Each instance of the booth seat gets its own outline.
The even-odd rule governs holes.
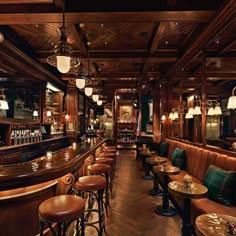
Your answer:
[[[187,174],[191,175],[193,180],[198,183],[203,183],[207,170],[210,165],[214,165],[223,169],[227,171],[236,171],[236,158],[208,150],[178,141],[166,138],[165,142],[169,143],[168,156],[168,162],[171,163],[172,154],[176,147],[186,151],[186,168],[180,171],[180,174],[174,175],[169,176],[169,181],[182,180],[184,175]],[[206,213],[218,213],[230,215],[236,217],[236,191],[234,191],[232,199],[234,201],[230,207],[209,199],[208,197],[200,199],[196,199],[192,200],[192,205],[191,209],[192,221],[194,223],[197,216]],[[173,195],[172,197],[180,208],[184,207],[183,206],[183,199],[179,198]],[[160,176],[161,180],[163,176]]]

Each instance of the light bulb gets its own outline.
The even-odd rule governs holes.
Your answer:
[[[92,98],[94,102],[97,102],[99,98],[99,95],[92,95]]]
[[[98,100],[97,103],[97,105],[100,105],[98,106],[102,105],[102,100]]]
[[[77,79],[76,80],[76,84],[77,88],[82,89],[85,87],[85,79],[81,78]]]
[[[57,68],[61,73],[65,73],[69,72],[70,68],[70,59],[72,59],[68,56],[64,56],[61,55],[56,57],[57,59]]]
[[[87,96],[91,96],[93,91],[93,88],[91,87],[85,87],[85,93]]]

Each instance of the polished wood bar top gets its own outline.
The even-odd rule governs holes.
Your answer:
[[[53,153],[52,157],[43,156],[35,159],[31,161],[17,164],[7,165],[0,165],[0,190],[5,190],[28,186],[35,184],[37,184],[58,178],[70,172],[72,172],[79,168],[82,163],[86,157],[90,154],[104,142],[106,141],[106,139],[97,138],[95,142],[87,142],[75,145],[77,147],[71,146],[59,150]]]
[[[226,224],[227,222],[234,223],[232,224],[236,225],[236,217],[234,217],[222,214],[214,213],[210,213],[208,214],[204,214],[197,217],[196,221],[197,235],[200,236],[220,236],[231,235],[233,234],[228,234],[226,233],[227,229]]]
[[[179,174],[180,170],[178,167],[172,166],[167,166],[163,165],[161,166],[156,166],[153,168],[153,172],[156,173],[160,173],[166,175],[175,175]]]
[[[204,197],[207,195],[208,189],[204,186],[201,184],[197,184],[199,183],[192,182],[189,187],[187,187],[185,186],[183,181],[173,181],[168,184],[168,186],[169,192],[177,196],[190,199],[195,198],[195,199]]]
[[[155,157],[146,158],[146,160],[145,161],[150,164],[154,165],[161,164],[165,163],[167,160],[167,158],[158,156],[153,156]]]

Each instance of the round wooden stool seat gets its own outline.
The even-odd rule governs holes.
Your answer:
[[[76,181],[75,186],[77,190],[88,191],[96,191],[102,189],[104,189],[106,186],[106,178],[102,176],[83,176],[78,179],[78,181]]]
[[[103,152],[98,156],[101,157],[106,157],[115,158],[116,156],[116,154],[111,152]]]
[[[92,164],[87,167],[88,171],[95,174],[108,173],[111,171],[111,166],[107,164]]]
[[[103,158],[96,158],[95,162],[98,163],[112,165],[114,164],[114,159],[110,158],[105,158],[101,157]]]
[[[43,220],[53,222],[63,222],[69,220],[71,220],[77,218],[83,214],[85,210],[85,200],[80,197],[73,195],[60,195],[48,199],[41,203],[39,207],[39,217]]]

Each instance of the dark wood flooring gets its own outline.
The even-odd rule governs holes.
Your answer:
[[[148,190],[152,188],[152,181],[148,180],[144,180],[141,178],[144,173],[139,160],[135,160],[136,152],[132,149],[121,149],[118,151],[117,162],[117,166],[116,175],[114,183],[113,199],[110,202],[109,215],[106,219],[106,232],[102,235],[107,236],[172,236],[181,235],[181,218],[177,215],[173,217],[166,217],[158,215],[154,212],[155,206],[161,203],[161,197],[152,197],[147,194]],[[98,234],[91,228],[86,229],[86,235],[93,236]]]

